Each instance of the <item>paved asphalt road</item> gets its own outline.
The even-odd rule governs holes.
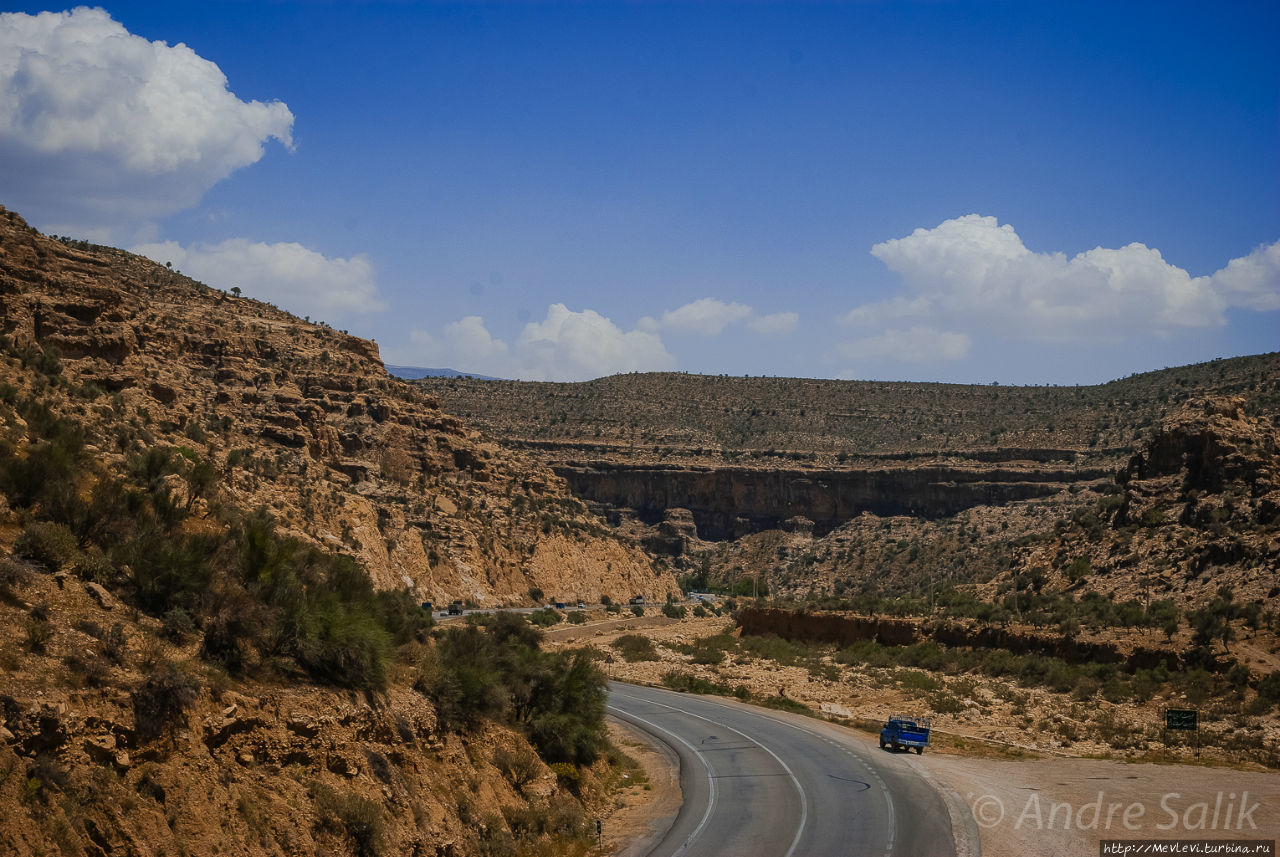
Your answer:
[[[957,857],[948,803],[904,755],[882,751],[822,721],[723,700],[613,682],[610,687],[609,711],[671,747],[680,757],[680,781],[685,802],[670,829],[648,852],[649,857],[762,857]],[[962,852],[973,853],[962,841]]]

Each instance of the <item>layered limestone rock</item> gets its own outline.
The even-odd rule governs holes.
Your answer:
[[[160,265],[117,249],[51,239],[30,228],[17,214],[0,208],[0,330],[14,355],[7,381],[26,394],[36,383],[55,411],[74,418],[96,437],[104,455],[122,462],[129,444],[180,448],[218,467],[224,494],[195,503],[207,514],[219,502],[269,510],[284,531],[355,556],[380,588],[407,587],[425,600],[469,599],[481,604],[527,603],[531,587],[582,599],[606,594],[623,601],[640,591],[665,594],[678,588],[671,575],[655,571],[641,551],[607,532],[557,476],[533,458],[485,443],[427,394],[386,374],[375,343],[288,314],[268,304],[211,289]],[[36,360],[61,364],[45,367],[58,384],[41,383]]]

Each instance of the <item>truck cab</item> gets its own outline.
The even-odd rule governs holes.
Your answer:
[[[927,746],[930,728],[928,721],[922,719],[900,715],[892,715],[880,732],[879,745],[882,750],[888,747],[895,751],[900,749],[915,750],[918,755],[923,753],[923,749]]]

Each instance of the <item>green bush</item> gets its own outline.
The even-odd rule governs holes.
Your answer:
[[[529,614],[529,622],[535,625],[545,627],[549,627],[560,623],[562,619],[561,614],[552,608],[548,607],[535,611]]]
[[[69,528],[61,524],[37,521],[27,525],[16,541],[14,548],[14,553],[42,566],[51,571],[56,571],[72,561],[80,554],[76,538]]]
[[[173,642],[181,644],[197,630],[194,621],[188,612],[181,608],[173,608],[165,613],[162,619],[163,633],[166,638]]]
[[[801,714],[808,714],[812,713],[810,707],[798,701],[785,697],[775,696],[773,697],[766,697],[760,700],[760,704],[764,707]]]
[[[659,655],[651,640],[641,634],[626,634],[620,636],[612,643],[612,647],[620,653],[624,660],[628,662],[655,661],[659,660]]]
[[[664,686],[676,691],[708,695],[732,696],[737,695],[734,688],[722,683],[714,682],[685,673],[676,671],[669,671],[662,675],[661,680]]]
[[[567,619],[570,624],[581,625],[587,623],[587,617],[585,613],[578,611],[568,612]]]
[[[392,651],[392,636],[374,617],[359,605],[351,606],[331,597],[307,611],[295,613],[291,630],[294,634],[293,653],[299,665],[315,678],[329,683],[357,688],[383,689],[386,685],[386,667]]]
[[[539,650],[540,633],[513,614],[498,614],[487,634],[474,627],[452,628],[440,635],[434,648],[424,657],[416,687],[434,701],[442,727],[463,732],[477,728],[484,719],[506,719],[524,730],[545,761],[590,764],[605,746],[604,715],[606,680],[590,652],[549,653]]]
[[[630,609],[632,613],[635,617],[643,617],[645,613],[644,607],[640,605],[632,605]]]
[[[676,619],[684,619],[686,614],[686,609],[684,606],[667,603],[662,608],[663,615],[669,618]]]

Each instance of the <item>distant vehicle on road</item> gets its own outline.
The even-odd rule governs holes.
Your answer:
[[[636,595],[630,600],[630,604],[635,605],[641,605],[641,606],[645,604],[645,598],[641,595]]]
[[[463,611],[463,602],[460,600],[455,600],[450,603],[448,610],[448,615],[462,615]]]
[[[432,601],[423,601],[421,604],[421,608],[424,612],[429,613],[433,612],[434,607]]]
[[[927,721],[892,714],[880,733],[879,745],[881,749],[889,747],[895,751],[902,749],[914,749],[919,756],[928,744],[930,727]]]
[[[582,610],[586,610],[586,605],[584,601],[579,600],[577,603],[577,609]]]
[[[564,603],[558,600],[555,604],[555,609],[559,610],[563,610],[565,607]]]

